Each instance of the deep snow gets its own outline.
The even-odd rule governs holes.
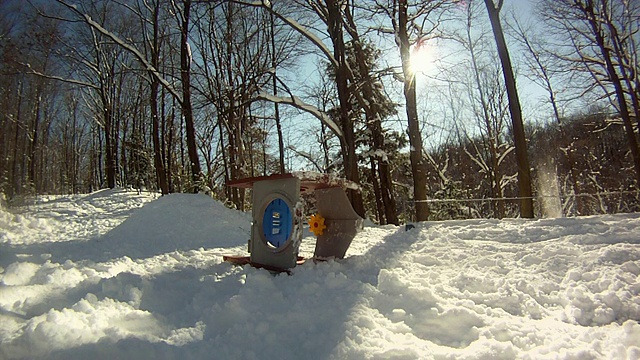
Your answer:
[[[245,254],[251,225],[249,215],[230,210],[204,195],[176,194],[162,197],[112,189],[85,195],[38,198],[37,203],[14,210],[0,209],[0,358],[119,359],[388,359],[640,359],[640,214],[533,220],[478,220],[423,223],[406,232],[403,227],[369,225],[356,237],[344,260],[315,264],[311,261],[295,268],[292,275],[272,276],[269,272],[248,267],[235,267],[221,260],[224,254]],[[300,250],[307,258],[313,254],[314,238],[308,232]]]

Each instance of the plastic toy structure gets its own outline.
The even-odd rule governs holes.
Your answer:
[[[314,233],[315,236],[318,236],[323,235],[324,229],[326,229],[326,225],[324,223],[325,219],[319,214],[315,214],[310,217],[308,222],[309,224],[310,231]]]
[[[229,182],[229,186],[244,188],[252,188],[252,219],[251,236],[248,246],[250,256],[226,256],[224,260],[238,264],[248,264],[274,271],[287,271],[305,260],[297,256],[303,233],[304,211],[299,194],[312,191],[316,199],[317,214],[312,215],[308,221],[310,229],[317,237],[314,259],[343,258],[354,237],[363,225],[363,220],[353,209],[343,189],[349,187],[354,188],[354,183],[326,174],[306,172],[241,179]]]

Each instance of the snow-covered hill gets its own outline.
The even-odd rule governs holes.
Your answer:
[[[44,198],[14,214],[0,208],[0,358],[107,359],[488,359],[640,359],[640,214],[533,220],[479,220],[423,223],[408,231],[397,227],[368,226],[356,237],[344,260],[298,266],[292,276],[276,275],[249,267],[235,267],[222,261],[223,254],[245,254],[250,225],[249,215],[230,210],[204,195],[176,194],[162,197],[110,189],[88,195]],[[303,238],[302,256],[313,254],[314,237]]]

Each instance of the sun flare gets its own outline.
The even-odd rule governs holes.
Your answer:
[[[424,39],[420,39],[411,47],[410,54],[410,67],[411,73],[416,74],[418,73],[429,74],[435,69],[435,49],[431,43]]]

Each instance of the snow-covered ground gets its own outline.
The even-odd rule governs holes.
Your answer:
[[[540,220],[478,220],[423,223],[406,232],[404,227],[367,226],[355,239],[344,260],[315,264],[311,261],[295,268],[292,275],[272,276],[269,272],[248,267],[235,267],[222,261],[222,254],[245,254],[250,228],[249,215],[230,210],[204,195],[175,194],[163,197],[111,189],[81,196],[47,197],[16,212],[0,209],[0,358],[107,359],[467,359],[640,359],[640,214]],[[302,256],[313,254],[314,237],[303,238]]]

